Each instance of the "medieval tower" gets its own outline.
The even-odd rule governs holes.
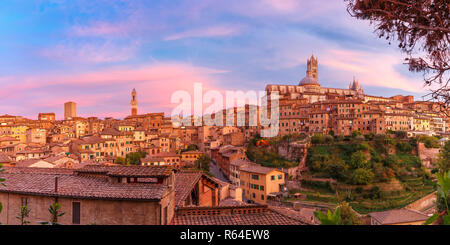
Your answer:
[[[317,82],[318,80],[318,59],[313,56],[315,55],[312,55],[310,59],[307,60],[307,76],[313,77]]]
[[[138,103],[137,98],[137,94],[135,89],[133,89],[131,95],[132,95],[131,104],[131,115],[133,116],[137,115],[137,109]]]

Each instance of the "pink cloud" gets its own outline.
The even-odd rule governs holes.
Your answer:
[[[98,116],[103,115],[119,115],[123,117],[129,115],[129,99],[131,88],[137,88],[140,105],[139,109],[141,113],[158,111],[163,108],[168,113],[168,109],[177,106],[170,103],[171,94],[178,90],[184,90],[193,95],[193,83],[202,83],[205,90],[212,89],[220,89],[214,76],[227,71],[201,67],[180,63],[160,63],[162,64],[147,65],[136,68],[118,67],[106,69],[101,71],[65,74],[43,74],[32,76],[8,78],[8,84],[0,91],[1,103],[16,107],[22,107],[23,111],[17,109],[0,113],[22,114],[34,107],[47,108],[62,108],[63,102],[72,101],[78,103],[80,115]],[[106,91],[106,88],[111,88],[115,91]],[[29,100],[22,100],[26,96]],[[0,81],[6,79],[0,77]],[[11,83],[18,80],[18,83]],[[92,113],[85,112],[90,110]]]
[[[402,58],[397,55],[386,53],[378,53],[358,51],[337,49],[333,49],[324,51],[319,62],[320,63],[330,67],[349,73],[349,81],[352,76],[356,76],[361,84],[391,88],[400,89],[411,92],[423,92],[422,80],[418,79],[413,79],[405,77],[398,73],[394,68],[397,65],[401,64]]]
[[[175,34],[166,37],[165,40],[177,40],[186,38],[201,37],[215,37],[232,36],[236,35],[241,32],[242,27],[240,26],[226,25],[218,25],[216,26],[209,27],[203,28],[190,30]]]
[[[106,36],[115,35],[113,36],[122,35],[128,33],[131,27],[129,24],[125,23],[119,23],[101,22],[97,22],[90,25],[76,25],[71,28],[70,33],[74,35],[83,37],[88,36]]]
[[[109,41],[98,43],[84,43],[80,44],[70,43],[60,44],[43,50],[39,52],[40,55],[47,58],[59,60],[63,62],[97,63],[106,63],[126,61],[135,56],[139,46],[140,46],[139,42],[134,42],[123,44],[119,44]]]

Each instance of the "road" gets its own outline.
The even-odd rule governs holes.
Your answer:
[[[210,173],[214,175],[214,176],[220,180],[224,181],[225,182],[230,182],[225,176],[217,165],[212,161],[210,163]]]

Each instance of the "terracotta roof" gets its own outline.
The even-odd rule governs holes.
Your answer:
[[[221,201],[220,200],[219,206],[225,207],[228,206],[249,206],[254,204],[250,204],[240,201],[236,200],[232,198],[228,198],[226,199],[225,199]]]
[[[96,165],[87,165],[82,168],[76,170],[76,172],[83,173],[104,173],[109,176],[122,177],[164,177],[169,176],[173,169],[169,166],[150,166],[152,167],[144,166],[118,166]]]
[[[237,159],[235,160],[230,162],[230,165],[239,166],[237,167],[242,167],[248,165],[257,165],[257,164],[248,160]]]
[[[73,174],[74,170],[65,168],[35,168],[23,167],[19,167],[15,166],[17,167],[4,167],[5,171],[5,173],[30,173],[51,174]]]
[[[158,184],[136,183],[110,183],[108,179],[91,177],[79,176],[61,172],[45,172],[45,170],[34,171],[34,169],[22,172],[15,171],[0,173],[1,177],[5,178],[5,186],[0,185],[0,192],[35,195],[58,197],[83,198],[90,199],[134,200],[160,200],[168,188],[166,185]],[[55,193],[55,177],[58,177],[58,188]]]
[[[242,167],[241,166],[241,171],[249,172],[252,173],[267,174],[274,170],[276,170],[282,172],[282,171],[275,168],[271,168],[265,167],[258,165],[246,165]]]
[[[121,134],[123,133],[118,130],[114,128],[106,128],[108,129],[104,129],[100,134],[101,135],[107,135],[118,136],[123,135]]]
[[[203,154],[203,152],[196,150],[192,150],[194,151],[187,151],[180,153],[183,154]]]
[[[2,153],[0,153],[0,163],[8,163],[12,162],[11,158],[7,155]]]
[[[19,141],[19,140],[13,137],[5,136],[1,137],[0,136],[0,141]]]
[[[185,172],[181,171],[183,172],[177,172],[176,174],[175,187],[175,207],[179,207],[183,206],[183,203],[191,192],[195,185],[200,179],[202,177],[202,173],[200,172]]]
[[[420,212],[414,210],[408,209],[399,209],[397,210],[392,210],[381,212],[374,212],[369,214],[369,216],[373,218],[383,225],[392,224],[403,223],[420,221],[424,221],[430,218],[426,215]]]
[[[105,139],[100,138],[102,137],[94,136],[87,136],[89,137],[85,137],[80,140],[80,144],[94,144],[101,143],[105,142]]]
[[[43,161],[41,162],[47,163],[53,165],[54,165],[54,164],[44,160],[40,159],[30,159],[26,160],[18,161],[15,165],[15,166],[20,167],[28,167],[38,162],[39,162]]]
[[[174,225],[304,225],[308,223],[294,217],[289,217],[279,212],[267,208],[267,206],[255,205],[250,206],[215,207],[208,207],[204,208],[200,207],[192,208],[180,208],[170,224]],[[179,211],[185,211],[187,210],[192,210],[201,213],[203,209],[206,215],[184,215]]]

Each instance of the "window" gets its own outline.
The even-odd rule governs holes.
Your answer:
[[[167,225],[168,223],[168,217],[167,212],[168,214],[168,210],[167,205],[165,208],[164,206],[163,212],[163,216],[162,223],[163,225]]]
[[[257,175],[252,175],[252,179],[257,180],[259,180],[259,176]]]
[[[24,206],[28,206],[28,198],[24,197],[22,197],[21,200],[21,205]]]
[[[279,180],[282,179],[282,175],[278,175],[278,178]]]
[[[264,186],[260,186],[260,190],[263,191],[264,191]]]
[[[261,195],[261,200],[264,200],[264,195]]]
[[[275,180],[275,176],[271,176],[271,180]]]
[[[80,224],[80,219],[81,213],[80,206],[80,202],[73,202],[72,205],[72,223],[75,224]]]

